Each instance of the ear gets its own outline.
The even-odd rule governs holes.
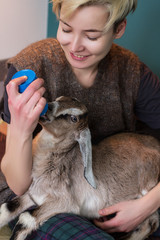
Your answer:
[[[115,39],[121,38],[122,37],[124,33],[126,28],[127,21],[125,18],[117,27],[115,34]]]
[[[94,188],[96,188],[96,185],[92,169],[92,152],[91,137],[90,130],[87,128],[81,132],[79,136],[76,140],[78,141],[80,148],[80,149],[82,156],[84,167],[84,176],[90,185]]]

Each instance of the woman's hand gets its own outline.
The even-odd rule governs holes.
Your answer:
[[[14,128],[19,129],[19,132],[30,135],[34,130],[38,122],[39,117],[46,103],[46,101],[43,97],[45,90],[43,86],[44,82],[43,79],[37,79],[31,83],[28,87],[23,93],[19,93],[18,88],[18,86],[26,80],[25,76],[11,80],[9,83],[6,88],[8,96],[8,104],[11,116],[11,124]]]
[[[118,232],[128,232],[134,229],[146,218],[146,213],[145,215],[141,205],[141,201],[140,199],[136,199],[136,200],[121,202],[117,204],[101,210],[100,209],[99,213],[102,218],[98,219],[99,220],[94,220],[95,225],[96,225],[102,229],[109,233]],[[110,214],[114,214],[116,215],[112,218],[107,220],[107,216],[112,215]]]
[[[100,210],[99,213],[101,217],[100,219],[95,219],[94,221],[95,225],[99,227],[105,231],[109,233],[118,232],[128,232],[133,230],[149,216],[155,212],[160,206],[160,184],[157,184],[151,191],[141,198],[133,200],[121,202],[119,203],[104,209]],[[116,215],[112,218],[108,218],[108,221],[106,217],[112,214]]]

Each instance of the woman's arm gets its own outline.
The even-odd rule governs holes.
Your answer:
[[[43,86],[44,80],[40,79],[35,80],[21,95],[18,91],[18,86],[27,79],[25,77],[21,77],[10,81],[6,88],[7,89],[9,110],[11,115],[10,124],[8,126],[6,146],[6,151],[1,163],[1,168],[6,178],[8,184],[13,191],[18,195],[23,194],[28,188],[31,182],[32,154],[32,134],[38,122],[39,116],[43,109],[47,101],[42,97],[45,91]]]
[[[139,199],[122,202],[104,209],[100,210],[99,213],[103,218],[104,216],[104,221],[96,220],[94,222],[97,226],[109,233],[118,232],[128,232],[133,230],[142,222],[149,216],[157,210],[160,206],[160,183],[155,187],[151,190],[151,191],[141,198]],[[116,216],[109,220],[108,221],[106,216],[110,215],[111,214],[116,214]]]
[[[7,128],[6,149],[5,154],[3,158],[1,163],[1,167],[2,171],[6,178],[8,184],[10,188],[14,191],[16,195],[21,195],[27,190],[30,185],[31,181],[32,156],[32,136],[31,136],[27,138],[23,138],[21,133],[13,129],[12,126],[8,125]]]
[[[100,210],[99,214],[102,216],[104,221],[95,220],[95,224],[109,233],[116,232],[128,232],[134,229],[149,216],[154,212],[160,207],[160,182],[146,195],[139,199],[122,202],[104,209]],[[141,81],[136,103],[135,106],[135,113],[138,118],[139,119],[146,124],[151,128],[150,133],[151,135],[155,135],[160,141],[160,136],[157,136],[160,131],[160,82],[157,76],[153,74],[150,70],[146,65],[142,64]],[[117,214],[112,219],[108,220],[106,216],[111,214]]]

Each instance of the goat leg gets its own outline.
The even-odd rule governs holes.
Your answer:
[[[35,209],[34,210],[25,212],[20,215],[18,222],[15,228],[15,233],[13,233],[13,235],[11,239],[18,240],[23,240],[33,231],[38,229],[40,225],[41,225],[45,222],[50,218],[59,213],[66,212],[67,212],[66,205],[62,210],[62,205],[60,210],[58,207],[58,201],[57,199],[57,204],[55,203],[54,203],[53,199],[50,199],[50,201],[47,200],[47,201],[40,206],[39,206]]]
[[[15,218],[22,212],[32,206],[33,206],[33,202],[30,198],[29,195],[25,194],[24,195],[20,197],[16,197],[9,201],[10,202],[4,203],[2,204],[0,208],[0,228],[2,227]]]

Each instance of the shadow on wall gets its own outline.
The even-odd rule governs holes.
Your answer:
[[[149,66],[152,71],[160,77],[160,26],[159,28],[160,22],[159,12],[160,10],[160,0],[153,0],[155,1],[147,0],[138,0],[138,5],[136,11],[128,16],[127,21],[127,27],[124,36],[120,39],[114,42],[132,51],[139,56],[139,57],[145,64]],[[55,16],[52,12],[52,5],[50,2],[49,6],[48,23],[48,37],[56,37],[57,27],[58,27],[58,23]]]

